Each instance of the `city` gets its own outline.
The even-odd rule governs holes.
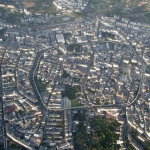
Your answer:
[[[84,18],[78,17],[73,20],[65,16],[63,21],[51,22],[51,15],[46,17],[41,15],[38,18],[32,17],[30,12],[25,10],[26,17],[21,18],[22,25],[18,24],[12,24],[2,19],[0,21],[0,30],[4,30],[3,36],[0,40],[0,109],[1,134],[0,143],[6,149],[16,144],[30,150],[60,150],[71,149],[80,150],[109,149],[117,149],[124,150],[129,149],[148,150],[150,147],[150,87],[150,25],[146,23],[136,22],[124,17],[119,17],[119,15],[114,15],[110,17],[103,15],[96,16],[91,18],[89,17]],[[74,11],[80,13],[87,9],[88,1],[79,0],[72,2],[55,0],[54,5],[57,5],[59,13],[65,14]],[[101,137],[99,128],[103,129],[100,122],[104,122],[107,129],[113,136],[109,139],[111,144],[101,145],[97,146],[101,139],[106,139],[105,128]],[[1,7],[8,7],[15,11],[21,10],[21,6],[17,0],[15,5],[7,5],[1,4]],[[83,134],[87,137],[84,140]],[[89,140],[93,138],[96,141]],[[55,17],[59,20],[59,16]]]

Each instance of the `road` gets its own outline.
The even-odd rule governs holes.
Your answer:
[[[142,69],[140,82],[138,92],[136,96],[132,102],[128,104],[128,108],[129,107],[135,103],[138,99],[137,99],[142,89],[144,80],[145,76],[144,78],[145,73],[146,65],[145,61],[142,59],[136,51],[136,48],[134,47],[132,47],[133,52],[134,52],[137,57],[140,62],[141,60],[142,65],[143,63]],[[131,46],[131,43],[130,44]]]
[[[125,142],[127,138],[128,128],[127,118],[126,107],[122,107],[124,108],[122,109],[124,112],[124,117],[125,121],[124,121],[123,134],[124,147],[126,147],[126,142]]]
[[[1,107],[2,111],[2,124],[3,128],[4,140],[4,149],[7,150],[7,138],[6,129],[5,116],[4,118],[5,114],[4,115],[5,111],[3,97],[3,93],[2,80],[2,76],[1,63],[0,64],[0,99],[1,105],[2,109]]]
[[[134,139],[130,133],[129,131],[128,136],[129,141],[132,143],[132,144],[136,150],[144,150],[143,147],[138,144]]]
[[[61,109],[57,109],[48,107],[48,104],[51,97],[51,95],[50,93],[49,99],[47,103],[44,102],[34,80],[34,79],[41,57],[45,51],[49,50],[50,48],[37,52],[32,68],[30,72],[30,82],[32,86],[34,92],[38,100],[38,104],[40,109],[42,110],[43,116],[45,116],[46,115],[48,111],[64,111],[64,112],[68,110],[81,110],[85,109],[88,110],[94,108],[98,108],[106,110],[114,109],[119,110],[124,108],[125,115],[125,120],[123,134],[123,138],[124,142],[126,138],[127,137],[128,129],[126,110],[126,108],[130,107],[132,105],[136,102],[143,85],[144,77],[146,66],[145,62],[144,61],[139,55],[136,50],[129,41],[92,41],[92,43],[110,43],[108,42],[115,43],[119,43],[129,45],[132,49],[132,50],[138,59],[143,65],[142,67],[141,78],[137,95],[132,102],[128,104],[124,104],[124,107],[121,105],[113,104],[115,105],[93,105],[74,107]],[[4,115],[4,105],[2,97],[3,93],[2,88],[2,84],[1,63],[0,66],[0,99],[2,103],[2,118],[4,134],[4,148],[7,149],[7,136],[13,140],[14,141],[20,144],[18,139],[15,139],[11,134],[10,136],[9,131],[6,135],[6,127]],[[53,27],[65,25],[68,25],[68,21],[67,23],[60,24],[54,25],[56,26],[50,25],[46,26],[46,25],[43,27]],[[90,61],[88,67],[92,62],[93,60],[94,50],[92,55],[91,53],[91,56]],[[52,90],[53,91],[58,78],[59,77],[57,76],[55,81],[54,82],[54,86]],[[80,43],[81,45],[84,44],[92,44],[89,42],[83,42],[85,43]],[[62,70],[62,66],[61,66],[59,71],[58,74],[59,76],[60,71]],[[87,124],[88,122],[88,117],[87,119]],[[24,143],[20,145],[23,145],[24,147]],[[19,58],[18,56],[18,60],[19,62]],[[75,23],[79,21],[74,22]],[[41,121],[42,123],[42,118]],[[40,27],[41,29],[41,26]],[[4,54],[5,56],[5,53]],[[128,69],[129,71],[129,68]],[[40,128],[40,125],[39,126]]]
[[[9,38],[8,38],[6,42],[6,47],[3,53],[2,58],[0,61],[0,100],[1,104],[2,116],[2,123],[3,131],[4,145],[4,149],[7,150],[7,133],[6,129],[5,114],[5,108],[3,98],[3,91],[2,76],[2,65],[4,58],[5,55],[7,50],[9,51],[11,48],[12,47],[9,47],[11,43],[11,40],[13,39]]]
[[[42,25],[43,30],[45,28],[50,28],[48,29],[52,28],[56,28],[59,27],[68,26],[68,24],[74,24],[83,22],[83,20],[77,20],[73,21],[68,21],[61,23],[59,23],[55,24],[50,22]],[[41,29],[41,25],[36,25],[34,26],[31,27],[38,29]]]
[[[51,108],[47,108],[48,111],[59,111],[74,110],[81,110],[88,109],[86,110],[93,108],[100,108],[104,110],[111,110],[109,109],[120,110],[122,107],[122,105],[116,104],[112,104],[108,105],[96,105],[82,106],[67,108],[62,109],[58,108],[59,109]]]
[[[36,150],[33,148],[28,145],[26,145],[28,144],[14,137],[8,130],[7,128],[7,135],[10,139],[16,143],[19,143],[17,144],[21,145],[29,150]]]
[[[37,87],[34,79],[35,75],[35,73],[40,62],[40,60],[45,51],[49,50],[49,48],[38,52],[37,53],[32,66],[30,73],[30,82],[34,92],[36,96],[38,101],[39,101],[38,106],[39,104],[39,109],[40,107],[42,111],[42,107],[43,106],[46,110],[47,108],[47,106],[43,100],[40,93],[39,92],[38,88]],[[41,103],[42,105],[41,107]]]

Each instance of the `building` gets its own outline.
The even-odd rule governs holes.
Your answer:
[[[58,44],[59,43],[65,43],[65,40],[63,34],[57,34],[56,36]]]

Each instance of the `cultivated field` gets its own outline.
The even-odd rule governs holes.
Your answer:
[[[24,8],[28,9],[26,8],[35,7],[36,5],[36,3],[34,2],[22,2],[22,3],[24,7]]]
[[[56,12],[56,8],[53,4],[53,0],[21,0],[21,2],[24,8],[25,8],[34,13],[45,13],[56,14],[57,10]]]

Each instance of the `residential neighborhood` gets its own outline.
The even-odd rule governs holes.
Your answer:
[[[5,30],[4,34],[0,41],[0,119],[2,130],[2,136],[3,140],[0,140],[0,145],[4,144],[4,149],[10,146],[9,140],[27,149],[34,150],[55,150],[76,149],[83,146],[86,150],[91,143],[83,140],[83,144],[79,144],[80,134],[83,128],[86,136],[89,137],[101,131],[94,126],[101,121],[105,123],[112,122],[112,133],[115,137],[113,143],[116,148],[122,150],[128,149],[129,144],[134,149],[142,150],[146,149],[150,139],[150,48],[150,24],[135,22],[129,19],[117,16],[109,17],[102,15],[96,16],[93,18],[77,18],[71,22],[65,21],[56,25],[52,24],[48,24],[49,20],[44,16],[40,15],[40,17],[35,19],[31,15],[27,15],[26,18],[21,18],[23,25],[6,23],[8,22],[0,19],[0,30]],[[86,7],[88,2],[83,0],[73,1],[64,0],[64,1],[57,0],[53,2],[56,7],[64,12],[80,12]],[[32,26],[28,23],[38,21]],[[17,7],[12,7],[8,6],[12,9],[18,10]],[[43,25],[37,24],[43,22]],[[106,127],[111,127],[107,124]]]

